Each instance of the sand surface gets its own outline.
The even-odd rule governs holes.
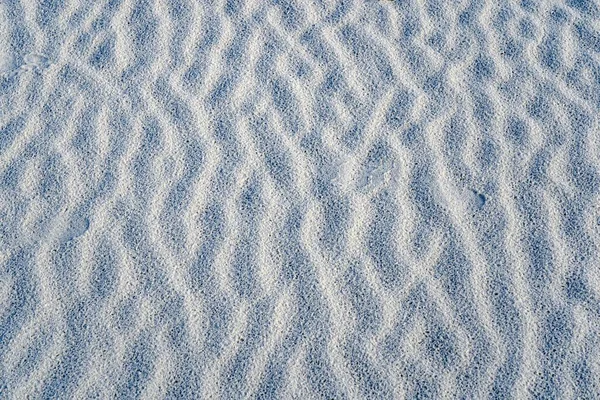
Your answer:
[[[600,1],[589,0],[0,0],[0,399],[600,399]]]

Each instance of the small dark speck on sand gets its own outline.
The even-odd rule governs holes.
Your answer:
[[[478,208],[482,208],[485,204],[487,200],[486,196],[483,194],[473,189],[471,189],[471,191],[475,196],[475,198],[476,204]]]

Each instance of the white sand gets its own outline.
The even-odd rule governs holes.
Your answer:
[[[0,399],[166,398],[193,399],[573,398],[600,399],[600,170],[600,3],[596,0],[443,1],[435,0],[173,0],[33,1],[0,1]]]

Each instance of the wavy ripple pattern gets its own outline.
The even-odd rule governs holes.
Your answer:
[[[600,399],[600,4],[595,0],[458,0],[447,2],[436,0],[112,0],[92,1],[15,0],[0,3],[0,398],[331,399],[469,398]]]

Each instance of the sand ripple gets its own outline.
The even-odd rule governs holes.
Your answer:
[[[600,398],[600,66],[600,4],[595,0],[453,0],[114,0],[92,1],[19,0],[0,2],[0,399],[158,398],[398,399],[403,398]]]

